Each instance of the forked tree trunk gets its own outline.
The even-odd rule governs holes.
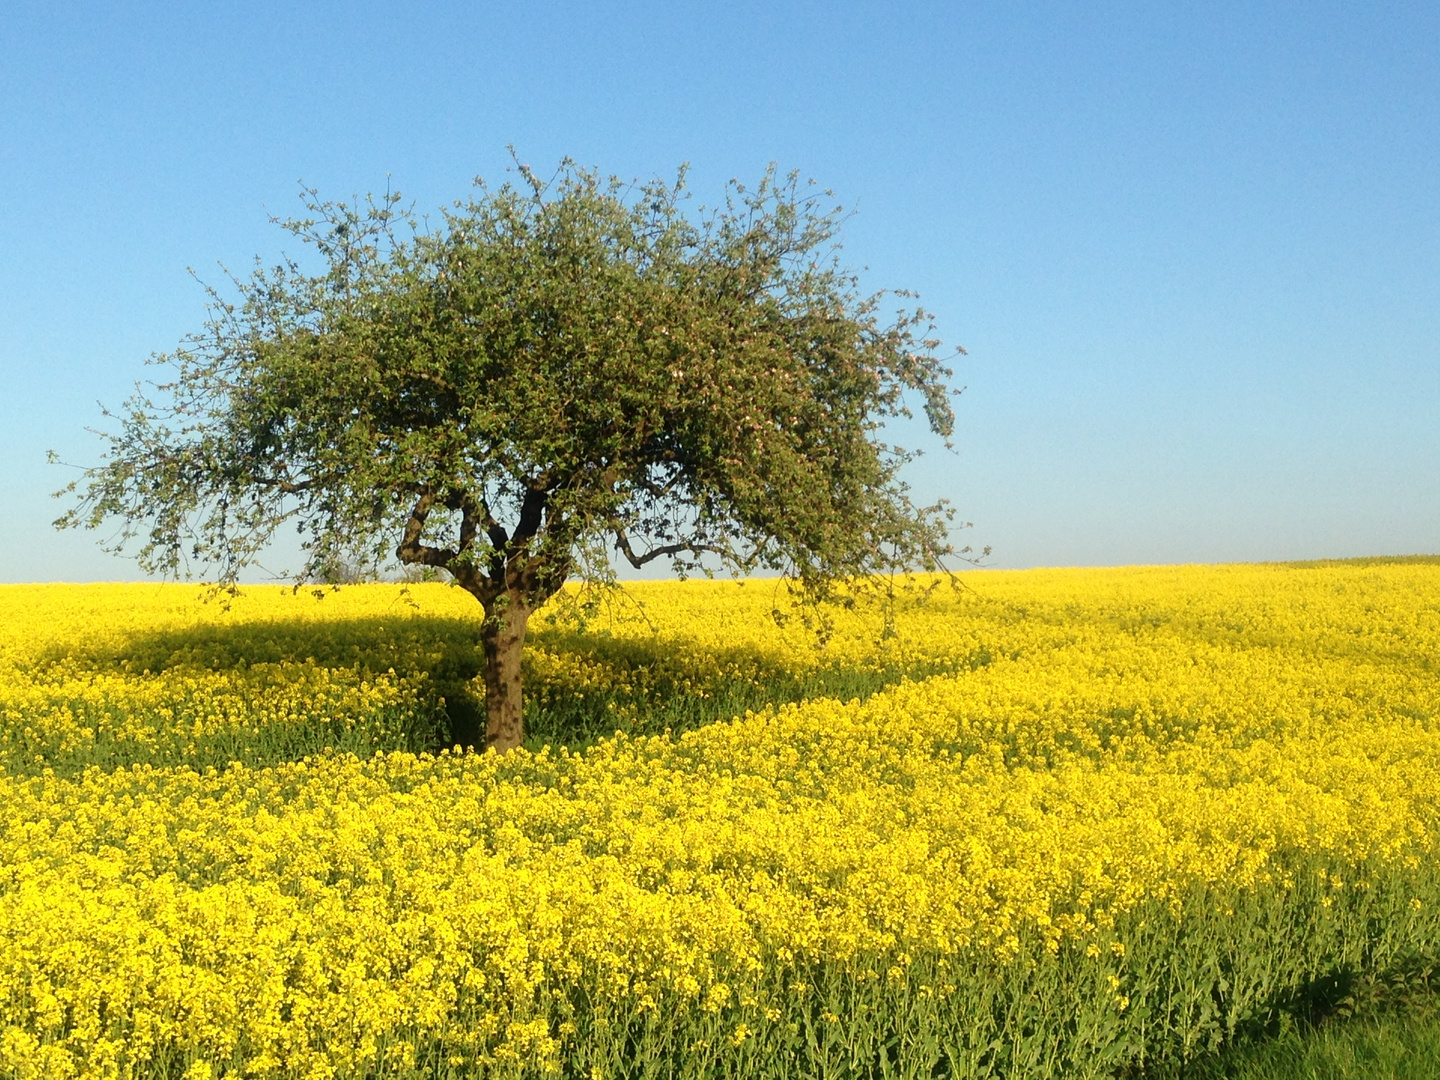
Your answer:
[[[487,722],[485,746],[502,754],[522,746],[524,737],[523,712],[523,691],[521,661],[528,620],[531,611],[512,594],[487,610],[481,634],[484,658]]]

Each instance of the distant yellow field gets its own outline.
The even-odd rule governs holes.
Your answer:
[[[542,618],[526,655],[533,728],[558,732],[551,746],[506,757],[444,751],[446,711],[473,676],[474,600],[445,586],[352,586],[326,596],[250,587],[226,609],[179,585],[0,587],[0,1076],[102,1076],[623,1075],[643,1068],[695,1075],[846,1075],[879,1062],[920,1075],[1101,1075],[1129,1061],[1184,1056],[1228,1038],[1329,971],[1440,959],[1440,562],[1241,566],[968,573],[961,585],[905,582],[891,608],[873,599],[836,611],[821,638],[772,581],[636,584],[583,628]],[[562,738],[572,713],[608,738]],[[728,720],[725,701],[751,702],[754,711]]]

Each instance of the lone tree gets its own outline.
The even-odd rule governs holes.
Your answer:
[[[198,569],[231,586],[284,524],[299,529],[307,559],[297,581],[339,566],[441,568],[481,603],[488,746],[504,752],[523,742],[521,656],[528,618],[571,578],[611,579],[616,555],[638,568],[664,558],[679,572],[777,570],[813,593],[836,581],[902,569],[935,569],[948,552],[946,506],[916,507],[897,473],[911,455],[880,440],[882,424],[916,394],[935,433],[949,437],[953,421],[947,377],[924,310],[901,311],[889,322],[837,260],[840,208],[825,209],[813,188],[769,171],[755,188],[732,182],[721,207],[686,215],[685,178],[628,186],[566,161],[549,182],[520,166],[516,182],[476,191],[432,222],[401,206],[399,192],[348,204],[306,195],[307,218],[279,223],[313,250],[309,269],[291,258],[237,281],[229,301],[212,288],[205,328],[149,362],[172,368],[170,380],[139,388],[119,414],[102,461],[65,490],[79,496],[57,527],[122,523],[106,547],[118,551],[139,536],[138,562],[149,571],[181,576]]]

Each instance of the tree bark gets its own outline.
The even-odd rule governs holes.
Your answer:
[[[530,610],[514,593],[504,595],[487,607],[482,633],[487,720],[485,746],[502,754],[522,746],[524,737],[523,710],[523,691],[521,661]]]

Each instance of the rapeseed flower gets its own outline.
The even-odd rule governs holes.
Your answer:
[[[1440,954],[1435,846],[1439,837],[1440,565],[1202,567],[968,575],[966,589],[902,592],[883,635],[873,605],[837,611],[824,650],[800,624],[770,618],[775,590],[761,582],[633,585],[644,613],[579,632],[542,618],[527,662],[540,702],[599,695],[643,728],[643,704],[657,693],[733,694],[736,686],[884,671],[865,696],[782,700],[679,734],[617,733],[577,751],[548,747],[506,756],[416,751],[415,730],[438,731],[439,681],[468,679],[453,639],[474,614],[446,587],[350,587],[325,598],[255,588],[222,609],[181,586],[3,587],[0,602],[0,1076],[430,1075],[616,1074],[648,1054],[745,1055],[746,1068],[840,1069],[896,1037],[904,1055],[944,1054],[956,1075],[1022,1074],[1044,1052],[1080,1071],[1106,1047],[1182,1057],[1229,1035],[1305,981],[1337,967]],[[1038,1041],[994,1051],[1001,1023]]]

